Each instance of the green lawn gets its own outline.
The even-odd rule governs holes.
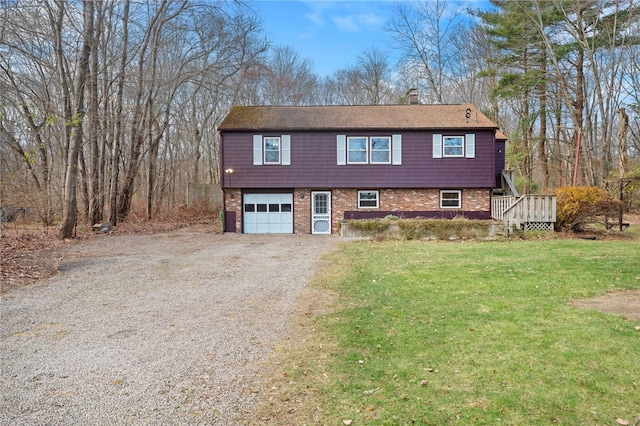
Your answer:
[[[617,316],[570,306],[569,300],[604,294],[617,289],[640,289],[640,243],[634,241],[551,240],[547,241],[459,242],[350,242],[327,257],[313,286],[339,293],[330,314],[318,317],[310,326],[311,336],[284,361],[290,394],[304,395],[304,403],[286,420],[292,424],[342,425],[344,420],[351,420],[353,425],[455,424],[520,425],[556,424],[575,425],[615,425],[618,418],[633,424],[640,415],[640,332],[634,329],[640,324]]]

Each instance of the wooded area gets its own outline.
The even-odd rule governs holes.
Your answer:
[[[109,219],[114,225],[136,210],[150,219],[162,211],[184,203],[189,182],[217,183],[219,176],[217,125],[232,105],[320,105],[404,103],[408,88],[418,88],[421,103],[472,103],[497,122],[509,138],[507,159],[524,193],[549,192],[560,186],[579,184],[603,186],[609,178],[640,176],[640,4],[632,0],[492,0],[492,11],[471,10],[461,2],[433,1],[399,3],[386,27],[396,41],[393,47],[377,46],[354,54],[354,64],[323,78],[314,73],[312,62],[289,46],[273,46],[250,2],[237,1],[139,0],[6,0],[0,3],[0,204],[35,210],[44,225],[60,223],[60,237],[70,237],[77,222],[91,224]],[[390,63],[392,49],[402,57],[398,64]]]

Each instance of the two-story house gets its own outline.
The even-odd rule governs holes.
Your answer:
[[[410,105],[277,107],[271,106],[234,106],[219,127],[221,142],[221,185],[224,192],[225,231],[251,233],[302,233],[325,234],[338,232],[342,219],[373,218],[391,215],[407,218],[451,218],[457,216],[479,219],[490,219],[492,190],[500,185],[500,176],[504,166],[505,137],[494,123],[472,105]]]

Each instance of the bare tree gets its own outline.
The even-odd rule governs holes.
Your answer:
[[[62,221],[59,234],[61,238],[72,238],[77,219],[77,196],[78,162],[79,153],[83,142],[83,123],[85,114],[84,105],[85,86],[89,72],[89,63],[94,32],[94,4],[92,0],[83,0],[83,25],[81,54],[78,60],[78,74],[76,78],[74,102],[75,112],[70,126],[72,130],[72,137],[69,144],[68,157],[65,177]],[[60,11],[64,10],[62,1],[59,6]],[[59,21],[57,27],[63,27]]]
[[[454,41],[458,34],[459,29],[463,26],[465,17],[461,3],[453,3],[442,0],[435,0],[412,3],[399,3],[389,26],[389,31],[394,35],[399,47],[404,53],[405,67],[416,67],[418,75],[425,84],[425,93],[428,97],[425,101],[430,102],[444,103],[449,102],[447,90],[450,77],[456,68],[456,62],[462,59],[456,50],[456,45]]]

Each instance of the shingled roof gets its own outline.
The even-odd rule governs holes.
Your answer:
[[[418,130],[439,129],[497,129],[497,125],[471,104],[458,104],[454,105],[379,105],[357,106],[313,106],[291,107],[269,106],[234,106],[218,128],[222,131],[259,131],[272,130],[277,131],[310,130],[339,130],[358,129],[375,130],[414,129]]]

